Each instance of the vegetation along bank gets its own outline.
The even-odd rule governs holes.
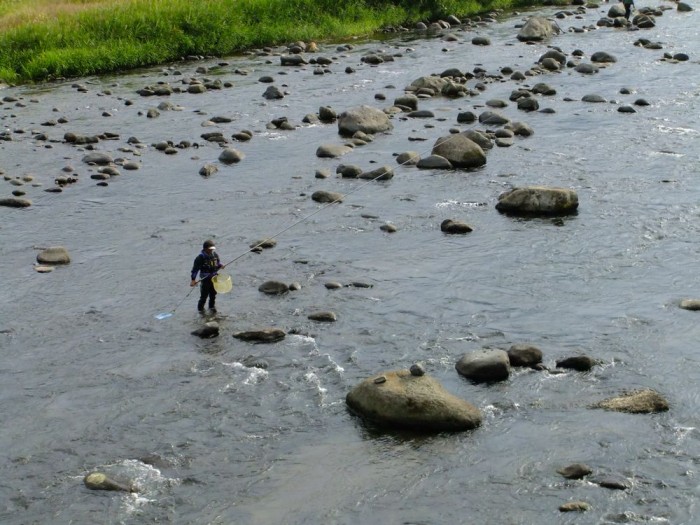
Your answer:
[[[468,17],[495,10],[516,9],[544,3],[536,0],[208,0],[0,0],[0,82],[15,84],[120,71],[171,62],[190,56],[225,56],[253,48],[302,40],[342,39],[352,36],[370,36],[379,30],[449,16]]]

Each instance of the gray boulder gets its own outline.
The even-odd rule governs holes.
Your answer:
[[[289,292],[289,287],[286,283],[275,281],[266,281],[260,285],[258,289],[259,291],[268,295],[280,295]]]
[[[435,379],[427,375],[414,375],[408,370],[387,372],[364,380],[347,394],[346,403],[351,410],[361,417],[381,425],[396,428],[407,428],[430,432],[471,430],[479,426],[482,421],[481,412],[472,404],[451,394]]]
[[[555,366],[558,368],[570,369],[583,372],[589,371],[596,365],[596,361],[591,357],[584,355],[579,355],[565,358],[557,361]]]
[[[318,147],[316,152],[316,156],[320,158],[337,158],[351,152],[353,148],[349,146],[341,144],[323,144]]]
[[[463,376],[475,382],[500,381],[508,379],[511,369],[508,355],[505,351],[497,349],[481,349],[466,354],[461,357],[455,366],[458,372]]]
[[[419,153],[415,151],[407,151],[401,153],[397,155],[396,160],[399,165],[415,165],[419,162],[421,158]]]
[[[333,322],[337,321],[337,316],[334,312],[330,311],[322,311],[316,312],[308,315],[308,319],[319,322]]]
[[[507,352],[509,360],[511,366],[516,367],[533,367],[541,363],[543,358],[543,354],[541,350],[534,346],[526,344],[516,344],[511,346]]]
[[[0,198],[0,206],[16,208],[22,208],[31,206],[32,202],[28,199],[19,197],[9,197],[7,198]]]
[[[364,105],[342,112],[338,119],[338,131],[341,136],[352,136],[358,131],[370,134],[374,134],[391,130],[394,126],[389,120],[387,114],[380,110],[369,106]]]
[[[473,228],[467,224],[463,222],[458,220],[446,219],[441,224],[441,231],[448,234],[465,234],[473,231]]]
[[[555,216],[571,214],[576,212],[578,207],[578,197],[575,191],[571,189],[536,186],[515,188],[500,195],[496,207],[497,211],[516,215]]]
[[[430,155],[421,159],[416,163],[417,168],[422,169],[452,169],[455,167],[445,157],[438,155]]]
[[[93,152],[86,155],[82,158],[82,162],[88,164],[107,165],[113,163],[113,158],[109,155],[105,153],[97,152]]]
[[[679,307],[686,310],[695,311],[700,311],[700,299],[683,299],[680,303]]]
[[[528,19],[517,35],[518,40],[525,42],[536,41],[540,41],[551,38],[558,30],[554,24],[545,18],[537,16],[533,16]]]
[[[312,194],[312,200],[321,203],[331,203],[335,202],[339,203],[343,201],[343,194],[337,192],[333,192],[321,190],[318,190]]]
[[[425,89],[431,90],[435,94],[441,93],[443,88],[449,83],[448,79],[437,76],[423,76],[415,80],[405,88],[408,91],[417,91]]]
[[[383,181],[393,179],[394,173],[393,168],[385,165],[377,169],[361,173],[359,176],[360,179],[371,180]]]
[[[431,154],[443,157],[453,166],[457,168],[476,168],[486,164],[486,156],[483,149],[476,143],[462,134],[455,134],[441,137],[436,141],[432,149]]]

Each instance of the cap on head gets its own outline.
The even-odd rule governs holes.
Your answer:
[[[204,250],[213,249],[215,248],[215,243],[211,240],[206,240],[203,244],[203,248]]]

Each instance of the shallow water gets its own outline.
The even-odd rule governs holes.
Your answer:
[[[697,15],[668,10],[653,29],[635,32],[605,28],[581,33],[565,32],[552,42],[564,51],[611,51],[619,60],[590,78],[571,71],[530,78],[522,84],[549,83],[558,93],[539,102],[556,113],[520,113],[512,103],[501,112],[532,125],[535,135],[489,152],[487,166],[471,173],[398,168],[392,181],[377,183],[335,178],[315,179],[314,170],[351,162],[367,169],[394,163],[393,154],[412,149],[427,155],[436,139],[456,127],[459,111],[482,111],[486,99],[506,99],[519,82],[492,82],[481,95],[458,100],[430,99],[419,105],[436,113],[434,120],[394,118],[394,130],[338,160],[316,158],[318,144],[341,142],[336,125],[301,125],[303,116],[327,104],[339,112],[362,103],[386,108],[413,79],[449,68],[528,69],[547,47],[516,42],[518,16],[479,29],[493,41],[490,47],[471,46],[472,32],[457,32],[461,43],[411,34],[372,42],[356,42],[353,51],[339,52],[330,43],[320,54],[336,58],[329,75],[313,75],[313,68],[280,68],[277,57],[231,57],[215,74],[235,87],[201,95],[177,94],[167,99],[183,108],[148,120],[144,113],[162,101],[134,94],[144,85],[181,78],[156,69],[115,77],[81,79],[88,93],[79,93],[70,83],[3,90],[22,101],[0,105],[0,121],[15,140],[0,143],[0,168],[13,177],[31,173],[43,186],[26,188],[33,205],[23,210],[0,208],[0,251],[4,289],[0,310],[0,399],[4,413],[0,520],[4,523],[419,523],[694,523],[699,492],[698,471],[698,313],[678,309],[680,298],[698,297],[697,272],[700,189],[696,179],[699,158],[700,106]],[[472,432],[426,436],[379,431],[347,413],[344,397],[357,382],[380,371],[405,368],[418,360],[453,393],[474,403],[484,412],[484,426]],[[508,382],[475,386],[459,377],[453,365],[465,353],[485,346],[503,348],[524,341],[539,346],[551,368],[558,359],[583,352],[604,362],[590,373],[555,374],[515,371]],[[222,336],[202,341],[189,333],[202,323],[195,312],[196,292],[188,296],[189,269],[203,238],[214,237],[223,261],[232,260],[233,293],[218,298]],[[579,192],[579,213],[562,221],[508,218],[493,209],[499,194],[514,185],[568,186]],[[142,167],[96,187],[79,148],[60,142],[66,131],[88,134],[117,132],[120,139],[100,142],[96,149],[139,161]],[[589,410],[589,403],[639,387],[655,388],[671,402],[671,411],[650,417]],[[220,148],[199,139],[202,133],[219,129],[227,134],[251,128],[254,140],[235,145],[247,158],[205,180],[197,174],[204,162],[216,162]],[[598,474],[625,477],[631,489],[613,492],[588,482],[563,480],[555,470],[574,462],[586,462]],[[141,489],[138,495],[91,492],[81,480],[92,469],[135,482]],[[271,325],[299,332],[274,345],[251,345],[231,337],[232,332]],[[44,275],[33,270],[38,246],[66,245],[73,263]],[[131,135],[148,145],[163,140],[198,142],[201,146],[166,155],[150,147],[120,153]],[[280,297],[264,297],[256,288],[268,279],[302,283],[302,290]],[[43,192],[66,165],[74,166],[80,180],[57,195]],[[562,28],[593,26],[607,4],[557,21]],[[347,193],[344,203],[321,210],[309,197],[317,188]],[[281,101],[265,101],[259,77],[270,74],[289,92]],[[463,219],[475,228],[468,236],[444,236],[438,227],[445,218]],[[395,61],[369,68],[359,58],[373,48],[400,54]],[[560,515],[559,504],[580,498],[593,506],[584,515]],[[275,235],[279,245],[258,255],[244,255],[251,242]],[[338,313],[336,324],[315,324],[305,316],[322,308]],[[301,127],[293,131],[266,130],[267,122],[284,115]],[[618,113],[617,107],[643,97],[652,104],[632,114]],[[665,52],[689,52],[692,61],[675,64],[659,60]],[[325,289],[327,281],[370,283],[372,288]],[[647,50],[631,45],[638,37],[663,42],[664,50]],[[270,363],[267,370],[246,367],[240,362],[251,354]],[[234,122],[207,128],[201,124],[214,114],[234,117]],[[196,68],[213,62],[177,64],[184,75],[198,76]],[[579,100],[593,92],[612,102],[592,105]],[[34,141],[30,130],[41,130],[56,142]],[[61,115],[70,122],[54,127],[40,125]],[[399,232],[387,235],[378,228],[389,221]],[[174,317],[157,321],[154,316],[177,307]]]

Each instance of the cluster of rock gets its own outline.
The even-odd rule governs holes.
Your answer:
[[[428,377],[421,365],[414,365],[411,369],[387,372],[366,379],[353,388],[346,396],[346,403],[353,412],[372,423],[391,428],[408,428],[427,432],[467,430],[479,426],[482,418],[479,410],[467,402],[449,393],[434,379]],[[515,344],[507,350],[485,348],[466,353],[457,361],[455,368],[459,374],[475,383],[491,383],[504,381],[510,378],[512,367],[524,367],[552,373],[560,373],[565,369],[588,372],[599,362],[587,355],[576,355],[555,361],[557,370],[550,370],[542,363],[543,353],[539,348],[528,344]],[[669,410],[669,404],[660,394],[650,389],[625,393],[593,404],[590,408],[600,408],[613,411],[632,413],[654,413]]]

